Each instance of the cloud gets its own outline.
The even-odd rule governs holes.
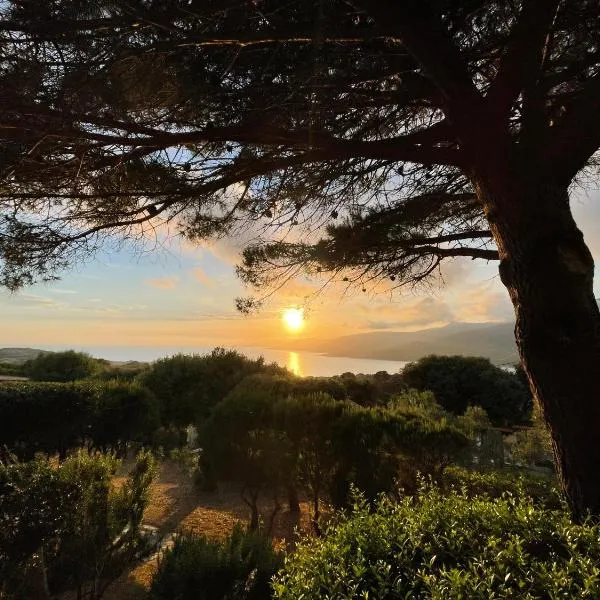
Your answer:
[[[60,294],[71,295],[78,294],[79,292],[75,290],[64,289],[60,288],[56,288],[48,290],[51,293],[56,294]]]
[[[158,278],[148,279],[144,282],[149,286],[164,290],[174,289],[178,284],[178,278],[174,277],[166,277],[162,278]]]
[[[434,297],[417,298],[412,302],[381,303],[374,305],[361,305],[360,309],[367,319],[365,326],[371,329],[404,329],[430,327],[453,321],[455,316],[451,308],[446,302]]]
[[[514,316],[511,304],[507,292],[500,286],[495,279],[461,291],[457,294],[455,312],[457,320],[468,322],[499,322],[512,320]]]
[[[18,308],[22,308],[31,309],[35,308],[50,309],[62,309],[69,306],[67,303],[48,297],[35,294],[21,293],[8,297],[8,304],[14,304]]]
[[[312,296],[319,291],[319,286],[314,283],[301,279],[291,279],[277,293],[277,297],[284,302],[300,302]]]
[[[194,279],[198,282],[205,286],[212,289],[215,285],[214,281],[208,276],[202,268],[197,267],[192,270]]]

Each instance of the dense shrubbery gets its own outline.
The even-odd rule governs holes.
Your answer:
[[[153,476],[153,461],[148,453],[140,454],[125,483],[117,488],[114,484],[113,478],[119,463],[113,455],[91,454],[81,451],[57,465],[44,458],[22,463],[12,459],[0,464],[0,597],[7,600],[49,597],[68,589],[76,589],[78,596],[96,600],[101,597],[108,584],[128,568],[146,546],[140,530],[143,511],[147,504],[149,489]]]
[[[243,379],[252,374],[266,371],[285,372],[275,365],[266,365],[262,358],[253,360],[235,351],[215,348],[209,355],[178,355],[158,360],[140,374],[139,381],[156,395],[159,401],[163,425],[185,426],[207,417],[213,407],[220,401]]]
[[[70,383],[53,383],[24,382],[0,385],[0,441],[22,457],[33,457],[35,452],[59,453],[63,457],[68,450],[83,445],[85,438],[88,433],[95,402],[93,389],[88,386]]]
[[[62,352],[56,352],[40,353],[37,357],[26,362],[23,366],[24,373],[34,380],[38,381],[55,382],[69,382],[87,378],[99,372],[102,368],[103,362],[96,359],[85,353],[69,350]]]
[[[548,508],[561,508],[564,502],[555,477],[543,474],[524,471],[520,472],[507,469],[500,469],[481,471],[470,470],[450,465],[438,479],[440,487],[449,493],[453,490],[459,490],[464,494],[470,496],[485,496],[491,498],[499,498],[507,494],[517,497],[529,497],[536,505]]]
[[[431,355],[409,364],[402,370],[402,377],[407,385],[418,390],[428,390],[433,392],[438,403],[447,410],[455,414],[461,414],[470,406],[480,406],[485,409],[493,423],[498,425],[526,422],[531,414],[532,400],[530,391],[518,374],[509,372],[495,366],[487,358],[459,356],[441,356]]]
[[[159,426],[156,402],[151,392],[136,384],[116,382],[106,382],[102,384],[85,382],[70,383],[20,382],[0,385],[0,441],[21,457],[32,457],[35,452],[57,453],[64,457],[69,450],[84,446],[115,450],[130,441],[144,442],[150,440],[153,432]]]
[[[388,600],[419,598],[432,600],[510,598],[600,598],[600,526],[590,524],[573,525],[567,511],[556,511],[538,507],[527,497],[490,498],[464,495],[457,492],[446,495],[434,487],[427,487],[414,497],[405,497],[396,503],[383,499],[374,511],[369,510],[364,501],[358,501],[353,513],[331,527],[324,538],[305,540],[287,562],[275,583],[275,597],[281,600],[346,600],[364,598],[384,598]]]
[[[0,361],[0,375],[15,376],[23,376],[24,374],[23,366],[2,361]]]
[[[149,596],[150,600],[267,600],[270,596],[270,581],[282,564],[282,558],[273,551],[270,540],[258,532],[247,532],[237,525],[232,534],[223,541],[210,540],[202,536],[183,535],[177,538],[173,547],[165,552],[161,559],[158,571],[153,581]]]
[[[356,485],[373,500],[378,493],[392,489],[398,477],[406,487],[413,487],[417,472],[437,473],[469,445],[469,438],[459,427],[445,418],[435,419],[399,408],[366,408],[347,401],[335,400],[326,394],[320,393],[280,396],[277,381],[271,393],[263,386],[249,386],[246,381],[215,407],[204,428],[202,464],[206,476],[221,480],[235,480],[241,484],[243,497],[251,509],[251,527],[258,526],[258,499],[265,495],[276,498],[282,490],[293,498],[295,490],[301,487],[312,501],[315,526],[318,522],[320,500],[327,499],[338,505],[345,505],[350,484]]]

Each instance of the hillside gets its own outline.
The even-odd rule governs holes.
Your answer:
[[[0,362],[16,365],[20,365],[24,363],[28,360],[34,359],[36,357],[40,354],[45,354],[50,352],[44,350],[29,348],[0,348]]]
[[[453,323],[444,327],[413,332],[370,332],[339,337],[332,340],[323,341],[309,340],[299,340],[294,349],[325,353],[326,355],[360,358],[407,361],[416,360],[428,354],[435,354],[484,356],[499,364],[517,362],[517,351],[515,343],[512,323]]]

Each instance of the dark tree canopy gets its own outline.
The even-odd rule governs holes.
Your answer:
[[[231,234],[251,222],[267,235],[248,248],[240,273],[246,281],[262,286],[287,278],[304,268],[341,274],[353,281],[385,276],[401,283],[422,280],[448,257],[465,256],[493,259],[498,257],[469,173],[482,150],[477,127],[493,122],[523,160],[532,161],[559,180],[568,183],[599,146],[600,130],[597,120],[600,17],[594,0],[507,3],[487,0],[418,2],[297,0],[282,7],[279,2],[154,1],[150,2],[57,1],[43,4],[28,0],[3,4],[0,31],[3,49],[0,65],[2,122],[0,126],[0,250],[3,283],[12,289],[39,277],[46,278],[100,245],[105,233],[144,238],[160,223],[171,219],[190,238]]]
[[[437,401],[447,410],[455,414],[462,414],[470,406],[482,406],[495,425],[509,425],[522,424],[528,421],[531,415],[531,396],[527,385],[517,374],[506,371],[494,365],[487,359],[479,357],[453,356],[442,356],[430,355],[406,366],[401,373],[407,385],[420,390],[429,390],[433,392]]]

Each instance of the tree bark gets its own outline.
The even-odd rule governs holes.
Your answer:
[[[290,513],[300,513],[300,506],[298,494],[296,487],[292,484],[287,486],[287,490],[288,504]]]
[[[600,366],[600,312],[593,293],[594,260],[571,214],[567,188],[551,182],[552,173],[534,177],[520,166],[515,165],[474,180],[477,192],[486,214],[500,253],[500,278],[509,291],[516,315],[515,337],[522,363],[551,434],[558,476],[575,520],[580,521],[589,513],[600,517],[600,403],[598,397],[598,370]]]

